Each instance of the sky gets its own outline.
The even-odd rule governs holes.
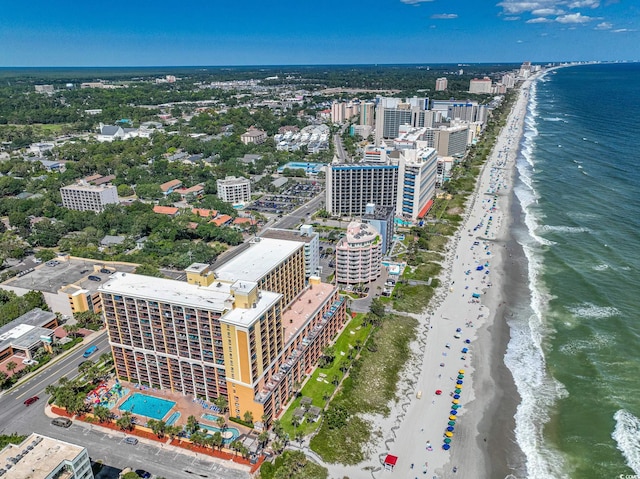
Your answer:
[[[516,62],[526,61],[539,62],[640,59],[640,0],[274,0],[223,1],[219,0],[136,0],[125,2],[27,0],[7,1],[0,8],[0,67],[23,66],[178,66],[203,65],[364,64]]]

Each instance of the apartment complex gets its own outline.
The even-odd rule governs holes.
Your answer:
[[[240,137],[242,143],[246,145],[251,144],[261,144],[265,142],[267,138],[267,135],[265,131],[251,127],[244,133]]]
[[[102,185],[92,185],[85,182],[81,182],[77,184],[65,186],[60,189],[63,206],[69,209],[81,211],[94,211],[98,213],[102,212],[107,204],[118,204],[119,200],[116,186],[110,184]]]
[[[94,479],[91,462],[86,448],[38,434],[33,433],[20,444],[8,444],[4,449],[0,450],[0,477],[38,479]]]
[[[470,80],[469,93],[487,94],[491,93],[491,89],[492,85],[491,78],[485,77],[481,79],[475,78]]]
[[[438,91],[443,91],[447,89],[448,85],[448,81],[446,77],[436,78],[435,90]]]
[[[339,241],[336,247],[336,282],[346,284],[352,284],[367,283],[374,280],[380,275],[382,255],[382,240],[380,234],[371,224],[355,221],[348,224],[346,236]]]
[[[366,204],[371,203],[381,206],[395,208],[398,186],[398,164],[388,161],[381,164],[364,163],[348,164],[334,164],[328,165],[326,175],[326,210],[333,215],[359,216],[364,215]]]
[[[406,149],[400,151],[401,159],[399,163],[399,170],[398,175],[399,179],[396,206],[396,215],[414,221],[424,217],[431,207],[435,196],[437,160],[436,150],[432,148],[419,148],[417,149]]]
[[[382,240],[382,254],[385,255],[389,253],[392,245],[395,228],[395,213],[394,208],[378,206],[374,204],[367,204],[365,208],[365,213],[362,218],[362,222],[370,224],[380,233]]]
[[[261,238],[269,238],[304,242],[305,274],[307,279],[311,276],[318,275],[320,266],[320,255],[319,248],[320,242],[318,233],[314,231],[312,225],[302,225],[298,231],[285,229],[271,228],[267,229],[260,234]]]
[[[409,98],[404,101],[398,98],[379,97],[376,111],[375,136],[375,144],[379,146],[384,138],[397,138],[400,126],[405,125],[409,125],[413,127],[428,127],[433,126],[434,122],[438,121],[438,116],[434,112],[429,110],[429,99],[415,97]]]
[[[292,395],[294,387],[317,362],[324,348],[345,321],[346,313],[344,302],[334,286],[322,283],[313,275],[305,286],[304,242],[257,238],[251,246],[216,269],[204,264],[195,264],[186,269],[188,283],[116,272],[101,289],[104,312],[118,376],[126,380],[196,396],[211,401],[220,396],[227,397],[231,415],[239,417],[249,410],[256,419],[265,417],[268,424]]]
[[[360,105],[360,125],[373,127],[375,124],[375,103],[371,102],[365,102]]]
[[[224,179],[217,179],[217,192],[218,196],[222,201],[233,204],[248,203],[251,199],[251,183],[249,179],[243,177],[237,178],[233,176],[229,176]]]

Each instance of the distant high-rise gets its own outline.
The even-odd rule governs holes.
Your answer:
[[[469,92],[470,93],[487,94],[491,93],[491,78],[485,77],[481,79],[475,78],[470,81]]]
[[[398,186],[396,206],[396,215],[414,221],[425,216],[433,204],[435,193],[437,158],[436,150],[432,148],[420,148],[418,149],[408,149],[400,151],[400,156],[398,178]]]
[[[443,77],[436,79],[435,91],[442,91],[446,90],[448,85],[448,81],[446,77]]]
[[[371,102],[365,102],[360,105],[360,125],[364,125],[373,127],[375,124],[375,103]]]
[[[415,127],[422,127],[427,126],[429,114],[428,111],[429,99],[416,97],[406,99],[403,103],[399,98],[395,98],[379,97],[376,112],[375,144],[379,146],[383,138],[397,138],[400,125],[409,125]]]

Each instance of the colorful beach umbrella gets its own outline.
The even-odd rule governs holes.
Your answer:
[[[452,408],[457,410],[457,409],[461,407],[462,406],[458,404],[454,404],[453,406],[452,404]]]
[[[445,436],[450,437],[454,436],[453,435],[453,433],[449,431],[447,431],[446,433],[445,431]]]
[[[456,377],[459,379],[464,379],[464,375],[462,374],[460,374]]]
[[[461,388],[457,387],[459,388],[457,388],[454,390],[455,394],[460,394],[461,392]]]
[[[445,438],[444,441],[444,443],[448,445],[449,444],[451,443],[451,439],[449,438]]]
[[[457,415],[457,411],[454,409],[453,408],[450,412],[450,415],[454,415],[453,416]]]
[[[462,369],[457,372],[460,374],[465,374],[465,370]]]
[[[458,380],[457,379],[456,384],[461,385],[463,384],[463,381],[462,380]]]
[[[454,426],[456,423],[456,421],[452,420],[448,422],[449,427],[450,426]]]
[[[459,404],[459,400],[457,399],[455,399],[451,402],[454,404]]]
[[[454,415],[450,415],[449,418],[451,420],[455,420],[456,418],[456,416]]]
[[[450,449],[450,445],[445,443],[442,447],[443,450],[448,450]]]
[[[452,432],[454,431],[454,427],[452,426],[450,426],[446,428],[447,431]]]
[[[436,396],[437,395],[441,395],[442,394],[442,390],[439,390],[439,389],[435,391]]]
[[[460,395],[458,394],[454,394],[453,398],[455,399],[459,399],[460,397]]]

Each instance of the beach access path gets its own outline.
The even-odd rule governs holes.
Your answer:
[[[483,166],[474,192],[468,201],[462,226],[448,245],[441,289],[426,312],[419,315],[418,338],[413,344],[416,360],[411,362],[404,372],[399,397],[387,418],[374,417],[375,429],[382,434],[374,445],[369,462],[350,467],[329,465],[330,477],[358,479],[368,477],[379,479],[395,477],[462,478],[483,478],[487,469],[488,452],[478,445],[478,423],[482,419],[483,401],[482,387],[491,374],[490,367],[481,367],[476,378],[473,366],[480,361],[485,365],[485,358],[474,358],[475,351],[491,349],[488,344],[477,342],[479,328],[491,326],[502,301],[501,268],[504,252],[504,240],[508,232],[510,202],[516,157],[523,128],[531,82],[535,77],[523,82],[515,103],[488,159]],[[444,435],[449,424],[456,386],[459,386],[459,407],[456,411],[449,451],[443,449]],[[393,472],[382,469],[382,462],[387,454],[397,455],[399,459]],[[457,384],[460,370],[464,370],[462,384]],[[483,341],[491,341],[491,336],[485,333]],[[469,417],[472,409],[478,417]],[[476,400],[473,408],[467,406]]]

